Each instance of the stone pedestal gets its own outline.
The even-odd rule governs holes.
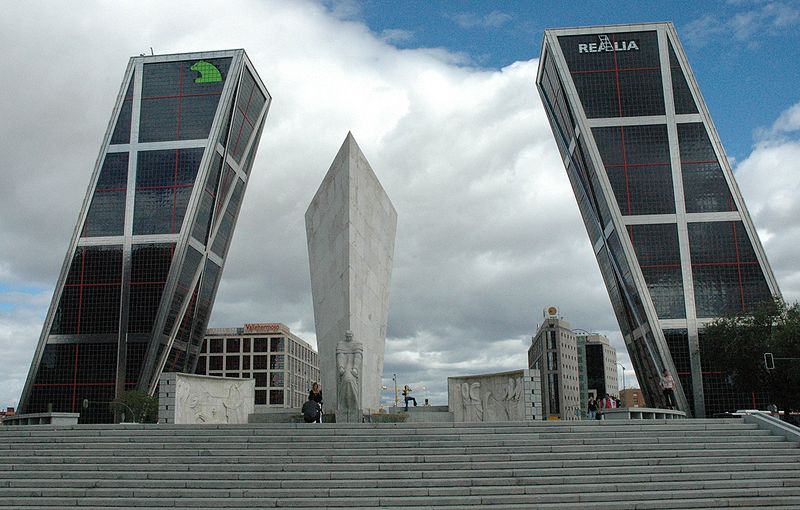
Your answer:
[[[508,372],[448,378],[448,406],[453,415],[455,422],[490,422],[527,421],[541,419],[541,394],[538,371],[526,369]]]
[[[159,423],[188,424],[248,424],[248,416],[254,412],[255,380],[192,375],[179,373],[163,373],[159,381]]]

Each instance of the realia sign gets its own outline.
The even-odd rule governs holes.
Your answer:
[[[626,41],[611,41],[607,35],[599,35],[599,43],[586,43],[578,44],[578,53],[590,53],[613,52],[630,51],[639,50],[636,40]]]

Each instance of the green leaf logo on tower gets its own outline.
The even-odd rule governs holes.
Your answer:
[[[640,50],[636,41],[611,41],[607,35],[598,35],[599,43],[588,43],[578,44],[578,53],[597,53],[608,52],[636,51]]]
[[[194,79],[195,83],[203,83],[222,82],[222,77],[220,71],[212,64],[203,60],[201,60],[191,65],[190,70],[200,73],[199,77]]]

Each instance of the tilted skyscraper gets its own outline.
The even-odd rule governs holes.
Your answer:
[[[81,412],[82,423],[111,421],[108,403],[127,389],[153,390],[162,371],[193,372],[271,99],[243,50],[131,57],[58,281],[20,401],[23,413],[47,411]],[[80,410],[83,399],[90,401],[88,409]]]
[[[663,368],[679,376],[678,406],[700,417],[731,408],[761,406],[760,395],[734,393],[722,372],[706,365],[703,359],[702,326],[715,318],[733,312],[746,311],[781,294],[672,23],[644,24],[546,30],[536,81],[632,362],[649,406],[664,402],[657,382]]]

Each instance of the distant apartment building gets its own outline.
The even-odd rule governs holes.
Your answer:
[[[308,343],[292,333],[286,325],[279,323],[251,323],[239,328],[209,328],[206,333],[195,374],[204,375],[255,379],[255,399],[256,411],[272,408],[300,408],[307,398],[311,384],[320,380],[318,353]]]
[[[575,334],[571,331],[569,323],[559,316],[557,307],[550,307],[544,310],[544,320],[533,339],[528,352],[528,367],[534,369],[539,369],[541,377],[543,416],[547,419],[580,420],[581,406],[578,351]]]

